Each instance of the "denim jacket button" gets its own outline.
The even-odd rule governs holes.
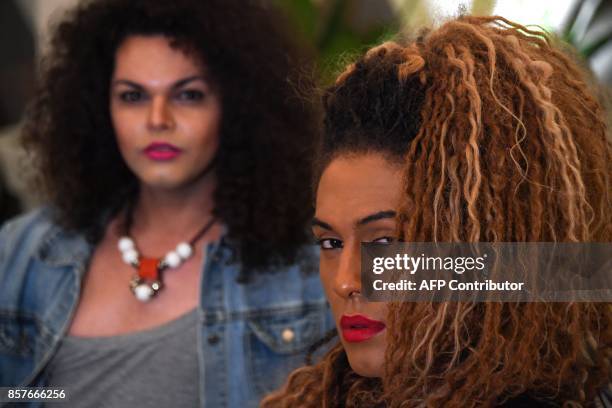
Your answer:
[[[287,328],[283,330],[281,335],[284,342],[288,343],[292,341],[295,337],[295,334],[293,330],[289,328]]]
[[[213,345],[219,342],[220,339],[218,335],[214,334],[212,334],[208,336],[207,340],[209,344]]]

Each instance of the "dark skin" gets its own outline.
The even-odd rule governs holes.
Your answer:
[[[210,165],[218,146],[218,127],[221,115],[220,98],[207,82],[204,70],[197,60],[179,50],[171,48],[166,38],[161,36],[133,36],[127,38],[117,50],[115,69],[111,83],[110,98],[111,117],[122,156],[140,183],[140,192],[133,211],[133,222],[129,235],[134,239],[141,254],[150,257],[162,257],[180,242],[189,240],[211,219],[214,206],[213,195],[216,184],[216,176]],[[205,257],[203,250],[205,244],[219,239],[223,228],[218,222],[196,243],[194,255],[176,269],[167,269],[163,276],[164,288],[147,304],[136,299],[129,288],[129,282],[136,270],[123,262],[116,243],[124,233],[121,226],[125,215],[124,210],[108,224],[103,237],[95,248],[83,283],[82,294],[69,330],[69,335],[84,336],[112,336],[148,329],[172,320],[196,307],[198,303],[200,271]],[[170,160],[152,160],[143,150],[153,142],[170,143],[180,149],[180,155]]]

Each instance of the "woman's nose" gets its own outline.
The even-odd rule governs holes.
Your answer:
[[[347,299],[356,294],[361,294],[361,275],[360,277],[361,260],[360,245],[354,245],[349,247],[345,247],[342,252],[336,275],[335,274],[334,289],[338,295]]]
[[[147,119],[148,121],[147,125],[151,131],[159,131],[171,129],[174,125],[174,119],[169,105],[167,99],[163,96],[156,96],[152,99]]]

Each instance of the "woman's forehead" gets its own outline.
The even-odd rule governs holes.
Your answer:
[[[186,53],[182,50],[171,45],[171,39],[161,35],[148,36],[140,35],[133,35],[128,37],[121,43],[116,52],[114,77],[126,76],[133,80],[154,81],[175,80],[182,77],[203,74],[203,66],[194,56]]]
[[[396,208],[399,198],[401,184],[401,167],[385,159],[382,155],[374,154],[363,154],[365,155],[347,157],[341,156],[333,160],[323,172],[318,185],[316,201],[316,217],[322,220],[357,220],[376,212],[392,210]]]

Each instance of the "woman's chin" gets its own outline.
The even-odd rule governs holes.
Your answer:
[[[382,377],[384,371],[383,366],[383,359],[375,353],[372,353],[354,350],[355,351],[347,351],[347,355],[350,366],[360,376],[373,378]]]
[[[191,180],[185,177],[167,174],[157,174],[153,175],[148,175],[136,176],[140,179],[140,186],[152,191],[173,191],[180,190],[191,184],[193,184]]]

